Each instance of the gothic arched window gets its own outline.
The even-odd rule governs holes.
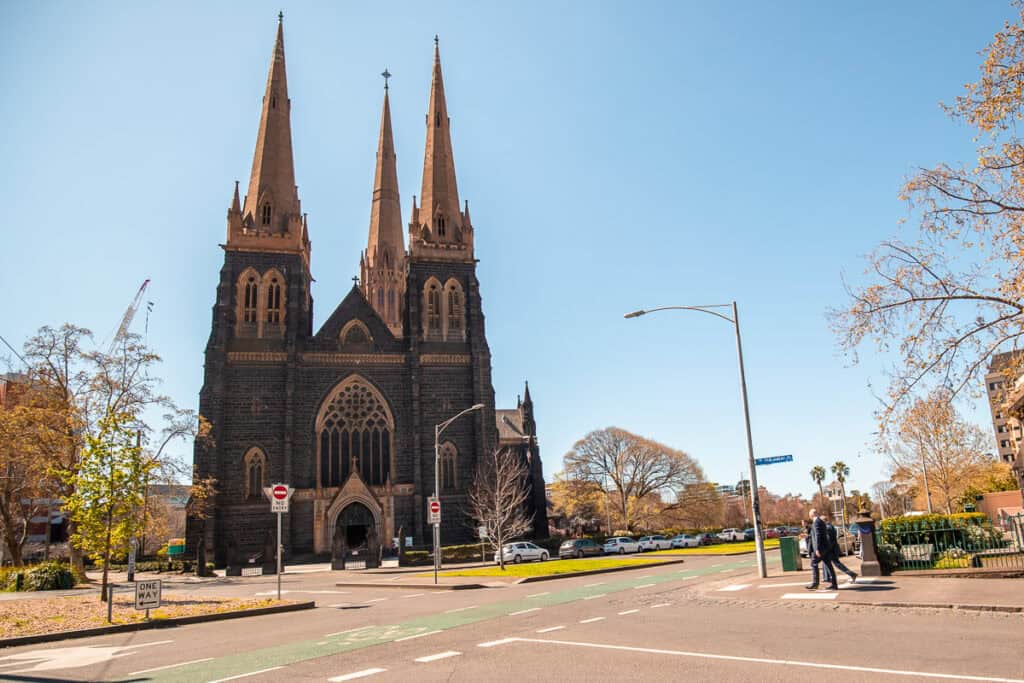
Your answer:
[[[271,204],[267,203],[263,205],[261,215],[261,221],[263,225],[270,225],[272,216],[272,209]]]
[[[245,499],[260,498],[262,495],[262,490],[264,486],[264,474],[266,466],[266,457],[263,451],[257,447],[252,447],[245,455],[243,460],[245,476]]]
[[[377,289],[377,304],[378,304],[377,308],[382,312],[384,311],[384,289]]]
[[[281,283],[277,277],[271,277],[267,289],[267,299],[266,322],[272,324],[280,324],[281,320]]]
[[[317,425],[319,453],[319,482],[321,486],[342,486],[352,472],[358,472],[368,485],[382,485],[389,481],[394,423],[390,412],[380,393],[358,378],[345,381],[325,403],[321,410]]]
[[[440,445],[439,452],[441,480],[441,490],[451,491],[457,487],[456,469],[457,461],[457,449],[452,442],[448,441]]]
[[[438,237],[445,237],[446,233],[446,228],[444,216],[439,214],[436,219],[435,223]]]
[[[395,310],[395,292],[392,288],[388,290],[387,309],[387,322],[394,322],[397,318]]]
[[[436,280],[432,279],[427,284],[425,290],[425,331],[428,336],[435,336],[440,337],[442,321],[441,308],[442,304],[440,284]]]
[[[465,340],[465,323],[464,298],[461,286],[455,279],[448,281],[445,288],[446,318],[446,339],[453,340]]]
[[[257,320],[258,296],[258,282],[255,274],[249,274],[245,280],[243,290],[243,322],[250,323],[255,323]]]

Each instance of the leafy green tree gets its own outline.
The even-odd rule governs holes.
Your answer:
[[[82,552],[101,562],[103,569],[101,600],[106,600],[110,557],[127,552],[130,539],[138,535],[142,525],[147,481],[156,463],[150,458],[143,457],[141,449],[137,442],[138,432],[132,426],[132,415],[112,412],[99,420],[97,434],[87,434],[77,470],[73,475],[73,493],[65,500],[65,508],[78,523],[71,537],[71,543]]]
[[[823,482],[827,474],[825,468],[819,465],[817,465],[811,469],[810,474],[811,478],[817,485],[819,489],[819,494],[822,501],[826,500],[823,488]]]
[[[831,467],[831,471],[839,484],[842,498],[842,509],[845,516],[846,513],[846,497],[845,482],[850,473],[850,468],[842,461],[836,461]]]

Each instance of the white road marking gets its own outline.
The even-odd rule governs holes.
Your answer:
[[[637,577],[639,579],[647,579],[652,578],[655,576],[653,575],[645,575]]]
[[[542,608],[536,607],[530,608],[509,613],[508,616],[514,616],[532,612],[538,611]]]
[[[549,627],[537,630],[536,633],[546,633],[564,629],[566,627],[563,625],[559,625],[557,626]]]
[[[584,588],[585,587],[594,587],[598,586],[603,585],[606,583],[604,582],[593,582],[595,583],[585,584]]]
[[[226,681],[234,680],[251,676],[267,672],[284,668],[283,666],[277,666],[275,667],[267,668],[260,670],[237,675],[220,679],[211,680],[207,683],[222,683]]]
[[[325,590],[292,590],[286,589],[281,591],[282,594],[289,593],[325,594],[349,594],[351,591]],[[254,593],[255,596],[263,596],[276,595],[278,591],[266,591]]]
[[[542,593],[538,593],[526,596],[528,598],[534,598],[543,596],[548,595],[551,593],[549,592],[540,592]]]
[[[605,619],[605,617],[599,616],[600,617],[595,617],[582,620],[579,621],[580,624],[584,624],[593,623]]]
[[[647,584],[642,584],[634,587],[634,589],[641,589],[654,586],[656,584],[652,583],[645,583]]]
[[[461,655],[463,653],[456,651],[447,651],[432,655],[416,658],[414,661],[422,663],[427,663],[447,658]]]
[[[481,643],[477,645],[478,647],[487,648],[505,644],[516,641],[516,638],[505,638],[503,639]]]
[[[618,615],[626,615],[635,613],[639,612],[639,609],[629,609],[631,610],[627,610],[619,612],[618,611]]]
[[[332,683],[339,683],[345,681],[361,678],[385,672],[387,669],[379,668],[373,668],[334,677],[327,679]]]
[[[671,606],[672,603],[661,603],[650,606],[652,609],[657,608],[661,608]]]
[[[325,637],[331,637],[361,631],[373,628],[373,626],[365,626],[337,632],[325,634]]]
[[[514,637],[495,642],[491,645],[505,644],[511,642],[519,642],[603,649],[706,659],[811,668],[916,677],[958,680],[979,681],[989,683],[1024,683],[1024,679],[1017,679],[989,676],[981,676],[892,669],[804,661],[715,654],[702,652],[667,650],[586,642],[564,641]]]
[[[376,598],[369,600],[365,601],[368,603],[373,603],[380,602],[388,600],[388,598],[384,597],[379,597],[381,598]]]
[[[459,612],[477,608],[477,605],[473,605],[471,606],[456,608],[445,611],[446,614]]]
[[[761,589],[770,588],[793,587],[806,585],[806,582],[794,582],[790,583],[765,584],[757,586]]]
[[[718,592],[730,592],[742,590],[750,587],[750,584],[734,584],[718,589],[717,588]]]
[[[412,635],[401,638],[396,639],[392,642],[401,642],[435,634],[443,632],[440,630],[434,630],[426,632]]]
[[[711,565],[711,568],[716,568],[722,566],[722,563],[719,563]]]
[[[583,600],[590,600],[604,597],[608,594],[604,593],[599,594],[585,597],[584,596]]]
[[[725,570],[720,570],[719,574],[720,573],[728,573],[734,570],[732,569],[723,569]]]
[[[321,645],[325,645],[329,642],[327,641],[319,641],[314,644],[319,646]]]
[[[400,596],[404,599],[408,599],[410,598],[419,597],[425,595],[425,593],[416,593],[414,594],[406,595],[404,596]]]
[[[130,672],[128,676],[134,676],[142,674],[191,664],[203,662],[212,660],[214,658],[202,658],[183,662],[156,667],[138,671]]]
[[[348,606],[354,603],[349,603],[345,602],[347,603],[338,603],[327,605],[328,608],[340,608]]]
[[[821,600],[833,600],[838,597],[838,593],[819,593],[810,592],[806,593],[787,593],[781,596],[781,599],[798,599]]]
[[[26,651],[11,655],[0,657],[0,666],[6,667],[24,665],[28,668],[5,671],[5,675],[20,673],[82,667],[107,662],[117,658],[138,654],[134,649],[142,647],[173,643],[173,640],[162,640],[123,646],[78,646]]]

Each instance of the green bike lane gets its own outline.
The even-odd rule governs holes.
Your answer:
[[[755,564],[752,557],[743,557],[710,566],[634,576],[639,570],[632,570],[627,577],[559,590],[551,583],[538,583],[538,595],[456,609],[388,624],[359,627],[319,637],[233,654],[204,661],[171,666],[146,674],[122,677],[117,680],[150,681],[157,683],[192,683],[196,681],[212,681],[255,674],[319,658],[331,656],[393,642],[411,639],[542,608],[595,598],[640,588],[652,587],[722,573],[751,568]],[[604,574],[599,577],[603,579],[614,575]]]

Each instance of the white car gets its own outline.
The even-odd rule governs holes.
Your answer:
[[[607,539],[603,547],[605,554],[621,554],[638,552],[639,546],[637,541],[628,537],[615,537]]]
[[[671,549],[671,541],[662,535],[652,535],[650,536],[645,536],[640,538],[638,544],[640,552],[663,550]]]
[[[695,536],[687,534],[680,534],[670,539],[672,548],[700,547],[700,539]]]
[[[548,551],[530,542],[515,542],[502,545],[502,552],[504,563],[519,563],[525,561],[537,560],[543,562],[549,559]],[[497,552],[494,555],[494,563],[499,564],[499,556]]]
[[[724,541],[742,541],[746,538],[743,530],[735,528],[728,528],[717,534],[718,538]]]

